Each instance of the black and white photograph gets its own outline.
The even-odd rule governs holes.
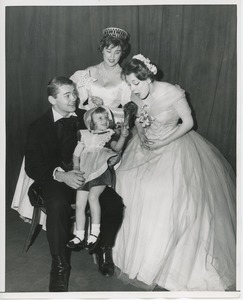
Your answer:
[[[84,298],[161,299],[239,299],[241,295],[241,229],[242,209],[240,201],[241,187],[241,103],[241,12],[240,1],[100,1],[5,1],[0,5],[1,11],[2,118],[1,134],[3,142],[2,169],[3,202],[2,207],[1,298],[32,299],[80,299]]]

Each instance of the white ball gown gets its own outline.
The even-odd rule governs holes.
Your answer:
[[[104,66],[104,62],[103,62],[95,66],[91,66],[85,70],[78,70],[69,78],[75,83],[78,94],[80,101],[80,108],[88,110],[94,107],[94,105],[89,97],[94,96],[103,99],[103,104],[107,107],[112,111],[114,116],[115,122],[123,122],[124,116],[123,109],[119,106],[125,106],[123,105],[130,101],[131,91],[126,82],[121,79],[121,68],[119,64],[117,64],[114,69],[112,69],[108,72]],[[84,105],[85,101],[89,98],[88,104]]]
[[[113,253],[114,262],[117,268],[118,276],[128,282],[151,290],[157,285],[170,291],[213,291],[234,290],[236,279],[236,200],[235,175],[230,165],[219,151],[208,141],[193,130],[169,144],[156,150],[147,150],[141,147],[139,137],[135,135],[124,152],[121,165],[117,170],[117,192],[122,196],[125,206],[123,223],[117,237]],[[190,111],[184,91],[178,86],[163,83],[163,91],[157,99],[150,99],[150,106],[142,108],[146,102],[134,98],[134,102],[138,105],[140,113],[147,114],[153,119],[152,125],[145,127],[147,138],[152,139],[161,139],[171,134],[178,126],[178,111]]]

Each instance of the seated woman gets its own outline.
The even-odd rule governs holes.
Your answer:
[[[132,100],[137,104],[138,108],[136,123],[138,134],[132,138],[124,152],[121,165],[117,170],[117,192],[122,196],[125,207],[124,218],[121,228],[118,233],[113,253],[114,262],[117,267],[119,276],[130,283],[142,286],[150,290],[157,286],[172,291],[213,291],[234,290],[236,282],[236,200],[235,175],[230,165],[219,151],[210,143],[192,129],[193,123],[191,112],[185,97],[185,91],[178,86],[154,80],[157,69],[148,59],[141,55],[136,55],[125,66],[123,72],[127,82],[132,91]]]
[[[97,65],[88,67],[86,70],[80,70],[75,72],[70,78],[76,85],[78,96],[80,100],[80,108],[88,110],[98,105],[104,105],[112,111],[116,122],[123,122],[124,115],[123,110],[120,106],[124,106],[125,103],[129,102],[131,93],[129,88],[121,78],[121,68],[119,64],[128,54],[130,50],[130,46],[129,42],[130,38],[129,34],[125,30],[118,28],[110,27],[103,30],[103,36],[100,42],[99,49],[103,56],[103,61]]]

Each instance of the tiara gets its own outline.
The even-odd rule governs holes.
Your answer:
[[[144,57],[142,54],[138,54],[134,56],[133,55],[132,59],[136,59],[142,61],[149,70],[151,72],[155,75],[157,74],[157,67],[151,63],[149,59]]]
[[[103,30],[103,35],[107,35],[112,36],[117,38],[126,39],[130,36],[129,35],[125,30],[119,28],[113,27],[108,27]]]

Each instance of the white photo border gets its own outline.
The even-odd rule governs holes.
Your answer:
[[[242,158],[243,126],[241,120],[243,114],[242,95],[242,42],[243,38],[242,25],[243,8],[240,0],[223,0],[225,1],[207,0],[202,1],[190,0],[185,1],[179,0],[159,0],[155,1],[143,0],[133,0],[129,1],[125,0],[121,1],[117,0],[52,0],[2,0],[0,3],[0,64],[1,74],[0,87],[1,95],[0,108],[1,116],[0,120],[1,154],[0,166],[1,186],[1,200],[0,235],[1,239],[0,256],[0,298],[9,299],[90,299],[179,299],[183,300],[188,299],[241,299],[242,279],[240,269],[242,265],[241,261],[243,250],[241,238],[242,236],[242,227],[241,216],[243,216],[243,206],[241,203],[242,195],[242,176],[243,162]],[[5,202],[5,173],[6,151],[5,112],[6,86],[5,43],[5,10],[6,6],[81,6],[85,5],[96,6],[102,6],[109,5],[113,6],[120,5],[171,5],[228,5],[237,5],[237,101],[237,200],[238,213],[237,222],[237,282],[238,292],[142,292],[84,292],[52,293],[5,293],[5,249],[6,222],[5,211],[6,207]]]

